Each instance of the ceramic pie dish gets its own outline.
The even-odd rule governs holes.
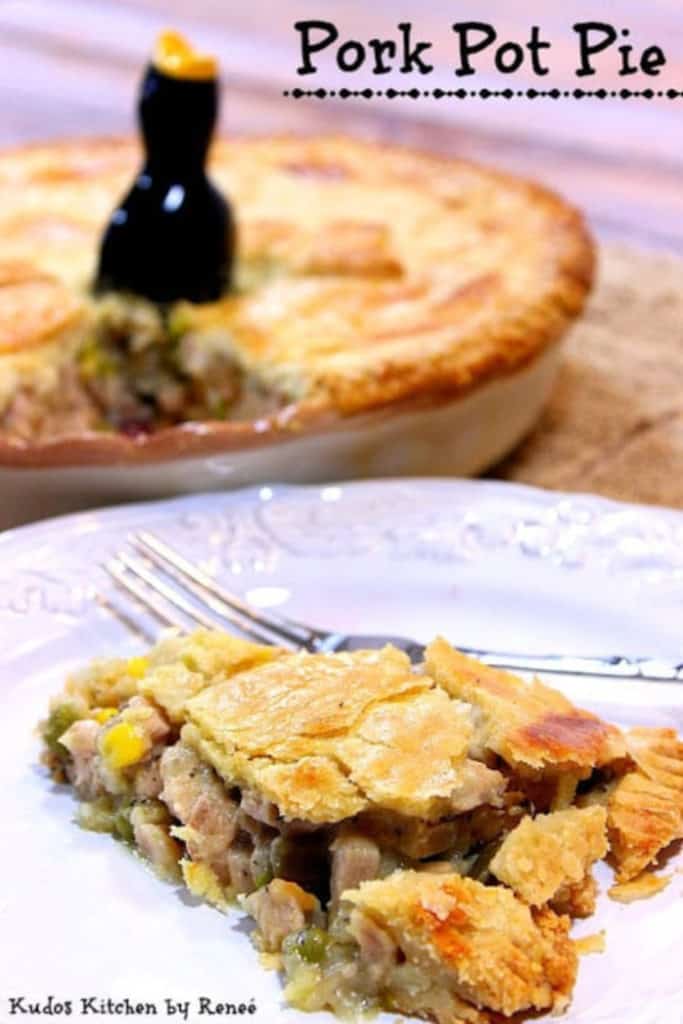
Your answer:
[[[238,224],[236,287],[225,299],[197,306],[182,302],[164,311],[128,296],[94,299],[90,293],[101,230],[140,162],[133,141],[107,140],[39,145],[5,152],[0,160],[0,471],[26,518],[36,501],[44,513],[104,499],[150,496],[275,477],[290,479],[425,471],[427,457],[439,453],[428,471],[474,474],[504,455],[532,425],[552,384],[561,338],[583,306],[592,277],[593,250],[579,214],[557,197],[535,185],[468,164],[402,149],[339,138],[220,140],[213,148],[211,176],[232,200]]]

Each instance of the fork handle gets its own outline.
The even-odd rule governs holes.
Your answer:
[[[549,673],[629,678],[651,681],[679,682],[683,681],[683,664],[676,665],[654,658],[631,658],[619,655],[602,657],[590,656],[516,654],[500,652],[483,651],[456,645],[464,653],[495,667],[526,671],[539,671]]]
[[[557,654],[550,655],[482,650],[461,645],[456,642],[454,646],[460,651],[491,666],[515,671],[540,672],[548,674],[639,679],[647,681],[683,682],[683,664],[676,665],[653,657],[599,656],[588,656]],[[318,633],[309,649],[320,652],[347,651],[370,648],[391,644],[406,653],[414,665],[424,661],[425,646],[417,641],[403,637],[387,635],[362,635],[334,633]]]

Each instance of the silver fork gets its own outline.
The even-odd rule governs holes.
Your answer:
[[[424,657],[424,645],[415,640],[401,636],[348,634],[313,627],[308,624],[256,608],[218,583],[215,579],[154,534],[143,531],[131,536],[130,541],[138,554],[123,551],[103,565],[117,586],[133,597],[163,625],[187,631],[189,622],[208,628],[219,628],[229,624],[255,641],[316,653],[327,653],[379,647],[389,643],[404,651],[415,664]],[[603,656],[577,656],[565,654],[538,654],[480,650],[457,644],[458,649],[493,666],[523,671],[538,671],[546,673],[631,678],[654,681],[683,681],[683,664],[675,665],[651,657]]]

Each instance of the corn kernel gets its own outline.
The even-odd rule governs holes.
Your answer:
[[[120,722],[107,731],[102,738],[100,744],[100,751],[103,757],[110,767],[114,769],[122,769],[139,762],[147,753],[149,746],[145,738],[129,722]]]
[[[118,714],[117,710],[114,708],[99,708],[92,711],[92,716],[96,722],[102,725]]]
[[[149,662],[147,658],[140,656],[129,658],[126,667],[127,673],[136,679],[141,679],[145,674],[149,666]]]

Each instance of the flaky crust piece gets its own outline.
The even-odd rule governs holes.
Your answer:
[[[453,991],[457,996],[479,1008],[493,1010],[508,1016],[523,1010],[561,1009],[567,1004],[576,976],[577,956],[568,934],[568,919],[561,919],[548,910],[536,915],[509,890],[501,887],[485,887],[481,883],[455,874],[439,876],[403,870],[383,880],[363,883],[358,890],[345,893],[345,900],[361,909],[388,931],[410,960],[426,970],[437,985]]]
[[[620,730],[589,712],[574,706],[564,695],[535,679],[527,682],[511,673],[492,668],[462,654],[442,639],[437,639],[427,648],[425,656],[426,671],[451,695],[473,704],[480,709],[479,740],[483,748],[494,752],[520,772],[555,775],[559,772],[573,773],[576,778],[588,778],[592,769],[626,758],[626,747]]]
[[[618,882],[626,882],[632,879],[655,860],[658,854],[674,840],[683,838],[683,744],[674,729],[641,727],[632,729],[627,735],[628,749],[635,763],[634,768],[620,779],[610,794],[608,802],[608,825],[612,859],[616,866]]]
[[[568,892],[570,888],[583,883],[594,862],[604,857],[608,848],[606,830],[606,811],[603,807],[593,806],[585,808],[570,808],[552,813],[524,818],[519,825],[508,834],[491,863],[491,871],[500,880],[510,887],[529,905],[539,906],[555,898],[561,890]]]
[[[332,655],[299,654],[282,657],[206,689],[185,703],[186,726],[182,738],[200,751],[222,775],[257,789],[276,805],[284,817],[331,823],[375,807],[436,819],[445,814],[462,812],[485,802],[497,802],[504,787],[503,776],[468,757],[468,746],[473,730],[467,707],[436,688],[430,678],[413,674],[407,656],[390,646],[382,650]]]

